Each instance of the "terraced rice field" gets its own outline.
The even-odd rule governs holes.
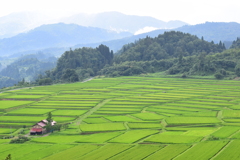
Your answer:
[[[51,112],[54,120],[59,124],[63,124],[61,131],[55,131],[48,136],[43,137],[39,136],[33,136],[30,141],[23,144],[9,144],[10,139],[0,139],[0,159],[5,159],[10,153],[13,160],[40,159],[48,160],[63,159],[72,159],[70,160],[84,159],[88,160],[95,159],[120,159],[129,160],[136,159],[157,160],[161,159],[165,160],[172,159],[199,159],[203,160],[212,159],[239,159],[240,133],[240,85],[239,81],[185,79],[169,78],[143,77],[120,77],[118,78],[96,78],[90,81],[83,83],[64,84],[48,86],[36,87],[5,92],[0,94],[0,138],[6,138],[10,136],[26,135],[31,127],[40,120],[46,119],[48,113]],[[22,134],[23,127],[26,127]]]

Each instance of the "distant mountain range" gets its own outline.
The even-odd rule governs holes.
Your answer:
[[[4,38],[8,38],[16,35],[30,30],[34,28],[44,24],[53,22],[53,20],[49,15],[45,15],[40,13],[34,12],[20,12],[16,13],[12,13],[8,15],[1,17],[0,18],[0,39]]]
[[[108,12],[96,14],[78,14],[70,16],[63,18],[54,18],[53,16],[36,12],[17,12],[19,13],[14,13],[1,17],[0,18],[0,39],[5,38],[9,38],[23,32],[26,32],[30,30],[45,24],[63,23],[72,24],[72,23],[88,27],[95,27],[120,32],[125,31],[129,32],[134,33],[147,27],[159,29],[160,28],[164,29],[175,28],[188,24],[181,21],[175,21],[165,22],[151,17],[126,15],[118,12]]]
[[[46,48],[67,47],[73,46],[77,44],[85,43],[86,44],[112,40],[115,39],[119,39],[133,35],[129,32],[121,32],[111,31],[99,28],[91,27],[85,27],[74,24],[69,24],[59,23],[56,24],[43,25],[32,30],[26,33],[22,33],[10,38],[0,39],[0,55],[5,56],[3,55],[8,55],[16,53],[23,52],[31,50],[41,50]]]
[[[21,55],[36,53],[41,50],[44,53],[50,53],[56,56],[60,56],[62,53],[70,48],[89,47],[96,47],[102,44],[106,45],[115,52],[119,50],[124,45],[135,41],[141,38],[145,38],[146,36],[155,37],[167,31],[174,30],[196,35],[200,38],[203,36],[205,40],[219,43],[219,41],[226,42],[225,44],[229,47],[232,41],[237,39],[240,35],[240,24],[233,22],[228,23],[216,22],[208,22],[203,24],[193,25],[186,25],[186,22],[176,21],[164,22],[151,17],[131,16],[116,12],[107,12],[93,15],[81,14],[71,16],[67,18],[63,18],[59,20],[48,18],[44,15],[32,13],[13,14],[0,18],[0,38],[4,31],[2,28],[8,26],[6,24],[11,25],[7,27],[15,33],[25,30],[25,32],[9,38],[0,39],[0,56],[10,56],[10,55],[19,57]],[[166,29],[160,29],[137,35],[132,35],[143,28],[143,31],[145,27],[160,28],[168,28]],[[52,22],[56,22],[75,23],[77,24],[69,24],[59,23],[43,25],[31,30],[27,32],[28,29],[39,24]],[[37,20],[32,21],[35,17]],[[94,27],[86,27],[88,26],[96,26]],[[81,24],[82,26],[76,25]]]
[[[209,42],[214,41],[215,43],[219,43],[221,41],[225,43],[226,47],[230,47],[233,41],[237,39],[237,37],[240,37],[240,24],[238,23],[232,22],[228,23],[218,22],[207,22],[203,24],[193,25],[188,25],[174,29],[161,29],[141,34],[128,37],[122,39],[109,41],[105,42],[100,42],[103,44],[108,46],[115,51],[119,50],[122,46],[126,44],[131,43],[141,38],[145,38],[147,36],[152,37],[156,37],[160,34],[163,34],[164,32],[173,30],[175,31],[179,31],[192,34],[197,36],[200,38],[202,37]],[[96,47],[101,43],[96,43],[92,44],[80,44],[73,47],[77,48],[85,46],[90,47]]]
[[[144,28],[149,27],[159,29],[168,29],[177,28],[182,26],[187,25],[187,23],[180,21],[172,21],[166,22],[147,16],[143,16],[127,15],[117,12],[103,12],[105,13],[94,14],[88,15],[90,14],[79,14],[71,16],[66,18],[60,19],[60,22],[69,23],[74,23],[83,26],[89,26],[107,29],[110,30],[114,30],[119,32],[123,31],[127,31],[133,33],[135,33],[140,30],[144,30]]]

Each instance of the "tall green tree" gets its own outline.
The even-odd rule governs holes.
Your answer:
[[[52,113],[50,112],[49,111],[46,121],[47,119],[48,123],[51,123],[53,121],[52,117]]]
[[[11,160],[12,158],[11,159],[11,154],[7,154],[9,155],[4,159],[7,160]]]
[[[238,63],[235,67],[235,73],[239,78],[240,76],[240,63]]]
[[[49,112],[47,118],[46,119],[48,122],[46,126],[44,127],[47,131],[48,132],[52,132],[53,130],[52,121],[53,123],[52,114],[53,113]]]

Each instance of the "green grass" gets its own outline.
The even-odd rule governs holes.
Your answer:
[[[133,113],[134,112],[122,111],[95,111],[94,114],[108,115],[124,115]]]
[[[163,146],[153,145],[152,146],[148,145],[140,145],[136,146],[115,156],[109,159],[112,160],[124,160],[128,159],[135,160],[144,159],[146,157],[159,150],[162,148],[163,148]]]
[[[20,128],[22,128],[24,126],[31,126],[35,124],[34,122],[30,123],[25,123],[27,122],[23,123],[17,123],[19,122],[14,123],[2,122],[0,122],[0,126],[7,127]]]
[[[107,111],[123,111],[134,112],[132,113],[137,112],[141,112],[142,108],[134,108],[120,107],[111,107],[113,108],[107,107],[103,107],[98,110]]]
[[[84,114],[88,111],[86,110],[57,110],[53,112],[52,111],[52,115],[61,116],[79,116]]]
[[[180,144],[172,144],[170,145],[169,145],[158,151],[151,155],[146,158],[146,160],[168,160],[172,159],[180,154],[186,150],[190,147],[190,145]]]
[[[110,131],[117,131],[126,130],[126,129],[123,123],[103,123],[101,124],[82,124],[80,125],[80,129],[84,132],[95,132]]]
[[[140,121],[133,118],[123,115],[124,116],[105,116],[103,117],[113,122],[136,122]]]
[[[0,139],[0,147],[1,149],[0,152],[4,151],[3,150],[3,147],[7,146],[5,144],[4,146],[2,145],[1,144],[9,143],[11,140],[12,139]],[[1,147],[2,147],[2,148],[1,148]]]
[[[7,134],[11,132],[12,133],[17,130],[13,128],[0,128],[0,134]]]
[[[52,154],[52,155],[45,158],[42,160],[57,160],[64,159],[62,160],[66,159],[73,160],[79,159],[82,156],[99,148],[100,146],[88,144],[84,144],[82,145],[78,145],[74,147],[67,149],[61,152]]]
[[[90,106],[88,107],[93,107],[98,103],[77,103],[79,104],[72,103],[66,104],[68,103],[37,103],[33,105],[36,106],[54,106],[69,107],[80,107],[84,106],[85,107]]]
[[[49,136],[43,137],[34,138],[30,141],[33,142],[49,143],[56,143],[63,144],[74,143],[79,137],[79,135],[67,135],[69,136],[61,135],[53,135]]]
[[[9,95],[11,96],[6,96],[3,98],[10,99],[40,99],[46,97],[46,95]]]
[[[192,147],[188,150],[176,158],[174,159],[179,160],[184,160],[191,159],[198,160],[209,159],[211,158],[224,147],[227,143],[227,141],[208,141],[210,142],[205,142],[199,143],[196,145]],[[229,159],[229,156],[228,158],[225,159]]]
[[[32,106],[28,106],[28,108],[32,108],[39,109],[37,108],[44,109],[57,109],[61,110],[62,109],[77,110],[88,110],[92,108],[94,106],[66,106],[68,105],[64,106],[60,106],[56,105],[48,106],[43,105],[43,106],[38,105],[34,106],[36,105],[30,105]]]
[[[35,101],[15,101],[1,100],[0,103],[0,109],[8,109],[9,108],[21,106],[33,103]]]
[[[78,142],[79,143],[104,143],[104,142],[109,140],[113,138],[118,136],[124,132],[110,132],[108,133],[99,133],[83,135],[53,135],[45,137],[35,138],[30,141],[34,142],[49,143],[57,143],[62,144]]]
[[[55,159],[145,159],[211,159],[214,155],[216,159],[224,159],[234,157],[231,159],[238,159],[238,148],[239,142],[233,139],[240,139],[239,127],[240,107],[239,108],[240,98],[239,83],[235,81],[217,80],[169,78],[157,78],[150,75],[142,75],[142,77],[97,78],[91,81],[84,83],[61,84],[48,86],[35,87],[31,89],[24,89],[0,94],[0,131],[1,137],[8,136],[10,127],[16,136],[19,128],[25,126],[29,126],[25,134],[29,131],[30,127],[39,121],[47,118],[46,113],[51,112],[55,121],[65,124],[60,132],[56,131],[48,136],[44,137],[33,136],[30,142],[23,144],[7,144],[10,140],[0,139],[0,151],[1,159],[5,159],[8,153],[13,153],[13,159],[46,159],[50,160]],[[225,147],[229,140],[233,141]],[[3,100],[8,98],[16,100]]]
[[[217,156],[212,159],[215,160],[224,160],[228,159],[231,160],[229,159],[234,160],[239,159],[240,155],[240,151],[239,153],[240,147],[240,141],[238,140],[233,140],[235,141],[231,141],[229,145],[220,152]]]
[[[12,115],[41,115],[46,114],[50,112],[54,111],[54,109],[38,109],[26,108],[22,108],[24,109],[20,109],[8,112],[7,114]]]
[[[212,134],[211,135],[215,137],[223,138],[227,138],[236,132],[240,129],[240,127],[228,126],[224,126],[222,127],[218,130]]]
[[[222,114],[224,118],[239,118],[240,116],[240,110],[223,110],[223,114]]]
[[[42,116],[0,116],[0,122],[5,122],[18,123],[16,122],[23,123],[28,123],[33,122],[31,123],[36,123],[44,119],[46,119],[46,117]],[[54,120],[58,122],[66,122],[74,120],[76,118],[68,117],[53,117]]]
[[[200,136],[204,137],[209,135],[215,131],[217,129],[211,129],[209,126],[209,129],[201,130],[193,130],[195,129],[190,130],[183,134],[183,135],[194,136]]]
[[[81,135],[81,139],[79,136],[78,140],[74,141],[76,142],[83,143],[103,143],[109,140],[122,134],[124,133],[122,132],[109,132],[107,133],[101,133],[86,135]]]
[[[132,116],[136,117],[143,120],[158,120],[159,121],[163,119],[165,117],[154,113],[146,112],[145,112],[143,113],[132,114]]]
[[[9,144],[7,145],[17,146],[11,149],[7,150],[6,150],[2,152],[0,152],[0,159],[5,159],[9,153],[10,154],[11,154],[12,159],[14,160],[18,160],[19,159],[24,157],[22,156],[29,154],[33,152],[38,152],[42,149],[47,148],[45,147],[49,147],[49,145],[43,144]],[[4,146],[6,146],[5,144]]]
[[[145,142],[162,143],[191,143],[198,142],[204,137],[194,136],[178,135],[171,135],[173,134],[166,135],[159,133],[161,134],[157,134],[150,137],[145,140]]]
[[[231,118],[233,119],[229,118],[224,119],[226,118],[222,119],[223,121],[231,123],[239,123],[240,121],[240,119],[236,118]]]
[[[88,154],[87,154],[84,156],[80,157],[81,160],[95,160],[93,159],[100,160],[105,160],[117,154],[129,149],[129,148],[133,147],[132,145],[128,145],[114,144],[106,144],[108,145],[104,145],[104,146],[99,148],[99,149],[93,151]]]
[[[145,129],[158,128],[162,128],[161,124],[159,123],[149,123],[143,122],[145,123],[128,123],[129,128],[134,129]]]
[[[50,145],[45,148],[41,149],[41,150],[29,153],[30,154],[22,155],[22,156],[17,159],[19,160],[29,160],[38,159],[42,159],[49,156],[65,150],[69,148],[71,148],[75,146],[73,145],[57,144],[53,145]]]
[[[166,123],[167,121],[168,125],[175,125],[190,124],[205,124],[218,123],[222,122],[218,119],[213,117],[170,117],[166,118]]]
[[[109,142],[120,143],[133,143],[140,140],[153,134],[159,133],[159,131],[157,130],[130,130],[123,134],[109,141]]]
[[[109,121],[103,118],[87,118],[83,120],[84,122],[89,123],[107,123],[108,122],[109,124]]]
[[[183,114],[185,116],[189,116],[194,117],[192,116],[201,117],[217,117],[217,113],[219,112],[213,111],[210,111],[206,112],[194,112]]]

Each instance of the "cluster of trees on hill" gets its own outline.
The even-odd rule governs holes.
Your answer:
[[[52,70],[46,71],[46,75],[45,77],[41,77],[36,81],[40,84],[46,84],[54,82],[75,82],[81,80],[90,76],[94,76],[98,74],[98,73],[103,67],[107,65],[111,66],[113,62],[113,51],[111,51],[108,47],[104,45],[101,45],[96,48],[87,48],[85,47],[73,50],[67,51],[58,59],[57,66]]]
[[[192,35],[180,32],[170,31],[158,36],[159,37],[153,38],[147,37],[133,43],[125,45],[122,48],[117,54],[113,55],[113,53],[106,45],[101,45],[96,48],[84,48],[67,51],[58,59],[57,66],[52,71],[47,71],[45,76],[38,79],[38,84],[46,84],[54,82],[74,82],[88,77],[97,75],[116,76],[126,76],[164,71],[168,74],[182,74],[183,78],[189,75],[200,75],[202,76],[214,74],[216,78],[220,79],[226,76],[240,76],[240,62],[237,61],[240,57],[240,49],[233,49],[227,50],[221,41],[217,44],[205,41],[203,37],[200,39]],[[238,38],[233,44],[232,48],[238,48],[239,40]]]
[[[195,36],[185,33],[172,31],[170,32],[165,32],[164,34],[157,36],[159,37],[153,38],[147,37],[143,39],[141,39],[137,42],[126,45],[120,50],[120,54],[117,55],[114,59],[115,63],[119,63],[127,61],[143,61],[158,60],[165,59],[176,58],[180,56],[188,56],[197,55],[202,52],[206,52],[206,54],[217,53],[215,52],[220,52],[226,49],[224,45],[220,40],[220,43],[215,45],[213,41],[210,43],[204,40],[203,37],[200,39]]]
[[[232,46],[229,48],[240,48],[240,38],[237,38],[237,40],[233,41]]]
[[[238,60],[240,57],[240,50],[233,49],[231,50],[227,50],[223,52],[211,55],[207,55],[203,53],[197,56],[193,56],[185,57],[180,60],[180,58],[171,68],[167,69],[169,74],[173,74],[182,73],[186,75],[200,75],[202,76],[215,74],[216,79],[220,79],[226,76],[230,76],[231,77],[236,75],[237,76],[239,75],[237,69],[239,64]]]

